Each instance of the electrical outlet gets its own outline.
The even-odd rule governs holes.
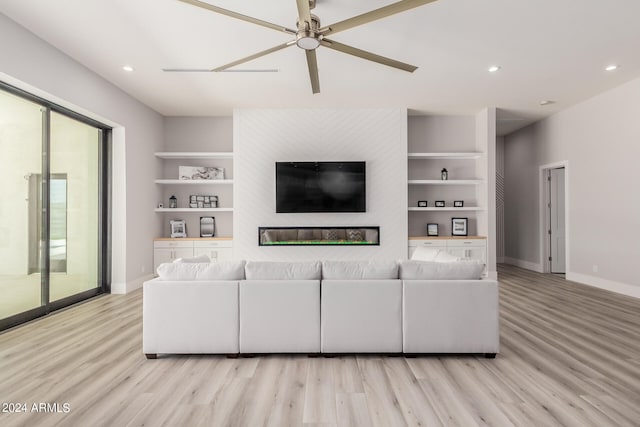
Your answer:
[[[145,273],[146,269],[144,265],[142,265],[141,268],[141,272],[144,273]]]
[[[595,273],[597,273],[599,269],[598,267],[599,266],[594,264],[592,267],[592,271]]]

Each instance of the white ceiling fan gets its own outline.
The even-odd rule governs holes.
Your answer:
[[[232,71],[230,68],[291,46],[296,45],[305,51],[313,94],[320,93],[320,88],[316,54],[315,50],[321,46],[388,66],[409,72],[415,71],[418,67],[350,46],[327,38],[342,31],[405,11],[436,1],[437,0],[403,0],[327,26],[322,27],[319,18],[309,12],[315,7],[316,0],[296,0],[299,15],[296,24],[297,30],[274,24],[225,9],[197,0],[178,0],[185,3],[258,25],[295,36],[293,40],[284,43],[213,69],[190,69],[166,68],[162,71],[171,72],[215,72]],[[273,70],[259,70],[263,71],[275,71]]]

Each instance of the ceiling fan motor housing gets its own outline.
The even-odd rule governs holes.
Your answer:
[[[311,14],[311,21],[308,26],[307,23],[298,21],[296,23],[298,30],[296,34],[296,45],[301,48],[307,50],[315,50],[320,44],[321,35],[319,34],[320,24],[320,19],[315,15]]]

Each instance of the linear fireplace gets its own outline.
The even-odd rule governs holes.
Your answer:
[[[380,246],[380,226],[357,226],[341,227],[333,226],[319,227],[315,226],[313,227],[259,227],[258,232],[258,240],[259,246],[308,246],[312,245],[361,246]]]

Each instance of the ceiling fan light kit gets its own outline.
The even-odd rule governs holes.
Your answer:
[[[198,0],[179,0],[179,1],[211,11],[278,31],[295,35],[295,39],[290,41],[219,67],[207,71],[221,72],[235,66],[283,49],[294,44],[305,51],[312,91],[315,94],[320,92],[317,62],[315,50],[321,46],[347,54],[408,72],[414,72],[418,67],[388,58],[331,40],[324,38],[328,34],[333,34],[430,3],[437,0],[402,0],[322,28],[318,16],[309,13],[311,9],[315,8],[316,0],[296,0],[299,15],[296,24],[297,31],[212,5]],[[202,70],[187,69],[165,68],[165,72],[181,72],[200,71]]]

